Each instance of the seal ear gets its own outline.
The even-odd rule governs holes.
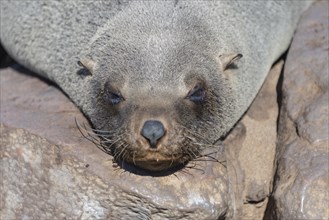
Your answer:
[[[87,71],[88,69],[90,73],[93,74],[95,67],[95,62],[92,60],[88,58],[82,58],[82,60],[81,58],[79,62],[78,60],[78,65],[83,67],[87,69]]]
[[[229,54],[223,54],[219,56],[219,60],[220,60],[223,71],[224,71],[231,65],[236,61],[243,57],[243,55],[238,53],[233,53]]]

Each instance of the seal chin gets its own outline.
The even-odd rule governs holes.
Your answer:
[[[164,155],[159,152],[147,152],[147,154],[139,156],[134,157],[127,157],[125,160],[129,163],[133,164],[138,167],[146,170],[155,171],[164,171],[182,164],[189,160],[188,159],[188,158],[181,155],[172,155],[170,156]]]

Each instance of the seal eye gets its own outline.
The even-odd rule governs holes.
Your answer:
[[[112,105],[114,105],[118,104],[125,99],[123,97],[120,92],[121,91],[119,91],[107,83],[106,82],[105,88],[105,92],[104,97],[105,101]]]
[[[119,103],[123,100],[123,97],[119,94],[117,93],[113,93],[111,92],[107,94],[107,99],[111,105],[115,105]]]
[[[206,93],[205,89],[201,83],[197,83],[192,90],[190,90],[186,98],[192,101],[197,104],[200,104],[204,101],[206,97]]]

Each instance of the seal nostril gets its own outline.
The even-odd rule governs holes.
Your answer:
[[[144,123],[141,133],[142,135],[143,136],[149,141],[150,145],[152,148],[156,148],[157,143],[160,138],[165,134],[165,130],[163,124],[159,121],[153,120],[149,120]]]

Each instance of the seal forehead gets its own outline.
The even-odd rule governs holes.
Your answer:
[[[150,4],[144,2],[132,3],[134,10],[128,9],[118,15],[109,23],[100,29],[102,33],[96,33],[100,40],[93,40],[96,47],[100,47],[104,52],[104,57],[108,58],[108,53],[113,53],[116,57],[113,65],[118,65],[128,69],[131,65],[136,73],[128,75],[139,80],[146,78],[151,81],[162,80],[169,78],[175,79],[177,70],[183,64],[196,62],[193,59],[197,53],[206,53],[212,51],[218,52],[214,45],[210,45],[211,38],[215,38],[213,32],[207,28],[207,24],[201,19],[188,13],[188,9],[181,9],[173,4],[163,3],[159,2]],[[108,42],[105,50],[103,44],[98,44],[97,41],[102,42]],[[145,4],[151,10],[145,10]],[[159,4],[164,4],[164,7],[158,7]]]

